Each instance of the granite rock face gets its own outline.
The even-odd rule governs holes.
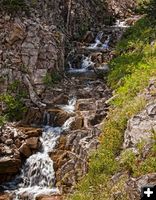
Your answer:
[[[136,148],[138,143],[142,141],[143,140],[147,142],[145,143],[152,143],[152,137],[153,131],[156,131],[156,102],[152,102],[146,106],[146,109],[140,113],[129,120],[125,134],[124,142],[123,147],[126,148]]]
[[[15,18],[9,20],[1,16],[0,25],[1,29],[0,42],[1,40],[0,57],[0,62],[1,86],[3,92],[7,92],[7,88],[13,81],[17,80],[23,82],[23,78],[27,75],[29,78],[30,82],[33,87],[36,94],[37,95],[41,94],[45,89],[44,82],[44,78],[47,73],[51,73],[58,70],[63,71],[64,55],[63,56],[64,44],[64,37],[62,33],[53,30],[53,27],[48,26],[36,20],[24,18]]]

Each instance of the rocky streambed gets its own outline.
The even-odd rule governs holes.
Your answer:
[[[48,199],[44,195],[52,195],[51,200],[56,199],[61,199],[61,194],[72,192],[75,184],[87,173],[88,167],[88,162],[89,154],[98,147],[99,141],[98,137],[101,135],[101,123],[106,116],[109,109],[108,100],[111,96],[111,92],[105,82],[103,77],[109,72],[109,68],[107,62],[111,59],[114,46],[117,41],[121,36],[126,27],[124,24],[119,23],[112,27],[105,27],[102,31],[93,33],[88,32],[81,43],[76,48],[68,57],[68,65],[65,79],[60,82],[56,87],[47,89],[42,97],[42,102],[47,105],[45,109],[38,112],[38,108],[35,113],[30,110],[27,114],[25,121],[21,124],[25,127],[14,124],[8,124],[1,128],[1,140],[0,149],[1,153],[0,164],[0,175],[1,179],[0,188],[2,192],[0,199],[14,199],[18,200],[25,199]],[[42,128],[27,127],[34,123]],[[52,93],[55,99],[50,98]]]

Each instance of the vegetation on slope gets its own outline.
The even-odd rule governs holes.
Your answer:
[[[1,0],[0,2],[1,8],[0,9],[8,10],[10,12],[16,12],[20,10],[25,10],[27,6],[26,5],[25,0]]]
[[[2,126],[5,122],[9,120],[13,121],[17,121],[21,120],[23,115],[27,110],[26,106],[25,105],[23,100],[28,96],[27,92],[23,87],[20,81],[16,80],[13,83],[8,86],[8,89],[6,93],[4,94],[0,94],[0,104],[5,108],[0,114],[0,126]]]
[[[101,140],[101,144],[99,148],[91,157],[89,163],[89,172],[77,186],[77,191],[67,199],[74,200],[107,200],[111,199],[112,187],[111,189],[110,179],[116,172],[127,169],[130,170],[133,176],[137,176],[151,172],[155,172],[156,170],[155,161],[156,163],[155,154],[155,146],[153,149],[150,156],[145,161],[138,163],[134,155],[129,152],[129,156],[123,156],[123,163],[122,167],[116,159],[120,152],[123,141],[124,132],[129,118],[130,118],[144,108],[146,101],[143,96],[138,94],[143,92],[147,86],[151,77],[156,76],[156,20],[148,15],[140,20],[132,27],[127,30],[121,41],[117,46],[116,51],[117,57],[111,61],[110,65],[111,67],[111,71],[108,78],[108,83],[115,92],[113,100],[111,102],[111,109],[109,115],[103,124],[103,133],[100,139]],[[128,199],[127,193],[124,194],[120,199]],[[125,180],[121,180],[121,184]],[[123,186],[118,185],[119,188]],[[149,163],[151,163],[149,168]]]

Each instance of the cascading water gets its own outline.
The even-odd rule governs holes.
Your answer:
[[[86,56],[88,57],[83,57],[82,60],[82,66],[81,64],[82,69],[88,69],[89,67],[93,67],[95,63],[91,61],[91,56]]]
[[[128,28],[129,27],[126,23],[125,21],[117,20],[115,24],[115,27],[122,28]]]
[[[94,66],[94,62],[91,61],[91,57],[89,56],[82,56],[81,65],[80,67],[82,68],[72,68],[71,66],[71,62],[69,65],[69,71],[70,73],[74,72],[77,73],[86,72],[87,71],[89,67],[93,67]]]
[[[101,43],[102,45],[101,40],[103,36],[103,32],[101,30],[97,35],[95,39],[95,43],[90,45],[90,48],[94,48],[93,49],[97,47],[99,46],[97,45],[101,45]]]
[[[68,61],[68,64],[69,68],[68,73],[73,75],[76,74],[80,75],[85,73],[87,72],[93,72],[94,74],[94,68],[95,64],[92,60],[91,55],[87,56],[82,55],[81,64],[78,68],[74,66],[72,66],[72,63]],[[95,41],[94,43],[89,45],[90,46],[82,47],[85,49],[96,51],[96,50],[100,51],[107,50],[109,49],[109,45],[111,36],[109,35],[108,35],[106,40],[103,42],[101,42],[104,34],[101,30],[100,32],[98,32],[96,36]],[[89,74],[92,75],[91,73]]]
[[[46,125],[44,124],[49,125],[50,119],[50,114],[46,111],[45,110],[43,117],[43,124]]]
[[[38,196],[43,195],[60,193],[58,189],[54,187],[55,183],[55,174],[53,166],[53,162],[51,158],[49,157],[49,153],[52,152],[55,147],[57,141],[63,131],[67,131],[70,127],[71,123],[75,120],[75,117],[70,117],[63,125],[62,127],[55,127],[45,126],[41,137],[40,136],[41,146],[40,152],[35,153],[27,159],[21,170],[21,172],[19,176],[15,176],[17,177],[12,181],[3,186],[3,187],[6,191],[7,192],[12,192],[14,200],[20,200],[24,198],[28,200],[30,200],[34,199]],[[72,100],[71,105],[75,104],[75,100]]]
[[[109,34],[108,38],[107,38],[102,46],[102,48],[107,49],[109,48],[110,36]]]
[[[94,49],[98,48],[99,50],[102,49],[100,50],[107,49],[108,49],[110,40],[110,34],[104,42],[103,44],[101,41],[104,34],[101,30],[97,35],[95,39],[95,43],[92,44],[88,47],[86,48],[90,49]]]
[[[75,109],[76,99],[74,96],[73,98],[72,98],[68,101],[68,105],[59,105],[57,106],[66,112],[69,113],[73,113]]]

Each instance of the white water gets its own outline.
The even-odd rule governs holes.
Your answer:
[[[72,98],[68,101],[68,105],[59,105],[57,106],[66,112],[69,113],[73,113],[75,111],[76,99],[74,96],[73,98]]]
[[[88,57],[83,57],[82,62],[82,66],[81,64],[82,69],[88,69],[88,67],[94,67],[94,65],[95,63],[91,61],[91,56],[86,56]]]
[[[108,36],[108,37],[103,44],[101,41],[103,36],[103,32],[101,30],[97,35],[95,39],[95,43],[91,44],[88,48],[89,49],[94,49],[98,48],[102,50],[104,49],[108,49],[109,48],[110,36]]]
[[[51,194],[55,194],[55,193],[59,194],[59,189],[54,187],[55,183],[55,174],[53,166],[53,162],[51,158],[49,157],[49,153],[53,151],[55,147],[57,141],[60,136],[61,133],[66,130],[69,130],[71,124],[75,119],[73,116],[66,121],[62,127],[55,127],[45,126],[42,135],[40,139],[42,146],[40,150],[40,152],[38,152],[29,157],[26,161],[21,170],[20,176],[16,176],[15,180],[9,183],[3,188],[7,189],[6,193],[7,192],[12,192],[13,196],[14,196],[13,200],[19,200],[24,197],[28,200],[35,200],[36,196],[47,194],[45,195]],[[17,180],[21,180],[19,184],[17,184]],[[15,189],[15,188],[19,188],[20,189]]]
[[[107,38],[102,46],[102,48],[107,49],[109,48],[110,36],[109,34],[108,38]]]
[[[128,25],[127,26],[125,21],[117,20],[115,24],[115,27],[124,28],[130,27]]]
[[[50,119],[50,114],[46,111],[45,110],[43,117],[43,124],[49,125]]]
[[[69,128],[72,122],[75,121],[75,117],[70,117],[64,124],[62,127],[63,130],[67,131]]]
[[[85,56],[83,55],[82,57],[81,64],[80,68],[76,68],[71,66],[73,65],[69,62],[68,61],[69,68],[68,73],[77,73],[79,74],[84,73],[93,68],[94,68],[95,63],[91,60],[91,56]],[[110,39],[110,35],[108,35],[106,40],[105,40],[103,44],[101,41],[104,34],[101,30],[99,33],[98,31],[97,37],[96,35],[95,41],[92,45],[91,43],[90,46],[86,47],[83,47],[87,49],[107,50],[109,47]],[[69,109],[63,108],[67,111]]]
[[[67,72],[72,73],[80,73],[87,72],[89,67],[94,67],[94,65],[95,63],[91,61],[91,56],[83,56],[81,62],[81,68],[72,68],[72,66],[70,62],[68,63],[69,65],[69,71]]]
[[[103,36],[103,32],[101,30],[97,35],[95,39],[95,43],[90,45],[90,48],[94,48],[93,49],[97,47],[99,46],[97,45],[102,45],[101,40]]]

